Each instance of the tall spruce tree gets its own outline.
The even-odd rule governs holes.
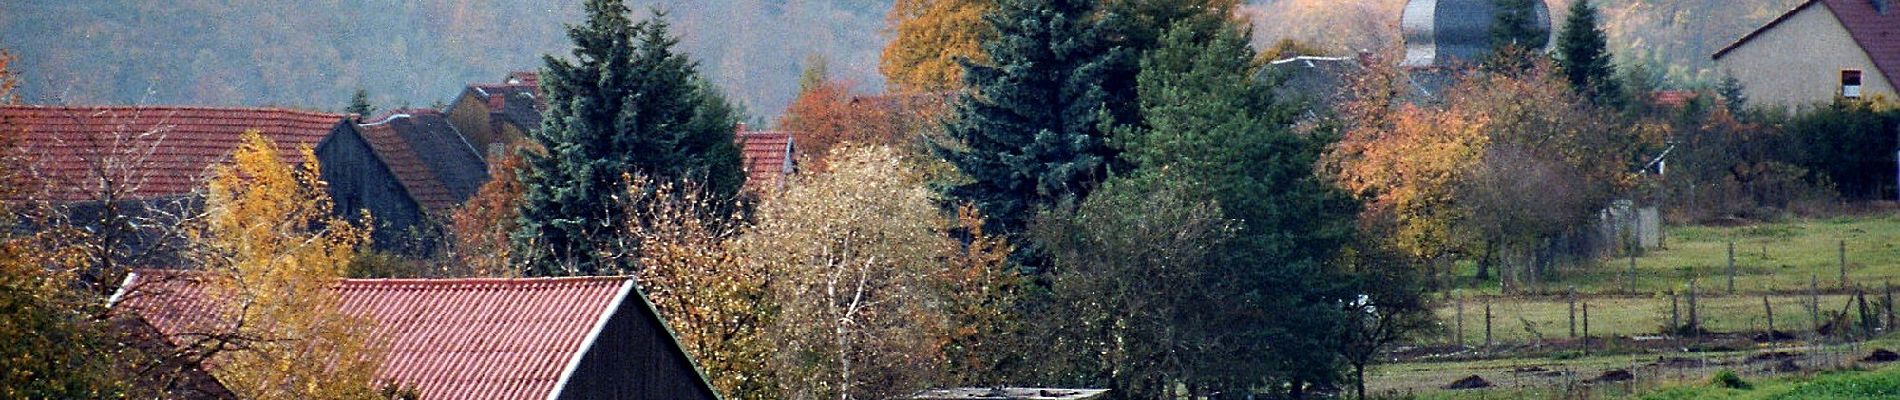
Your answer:
[[[1331,383],[1337,376],[1339,360],[1331,351],[1343,316],[1338,306],[1348,294],[1337,271],[1328,265],[1353,233],[1353,217],[1358,209],[1350,197],[1321,180],[1313,169],[1326,143],[1324,137],[1295,133],[1289,128],[1295,113],[1271,97],[1271,83],[1256,79],[1252,62],[1255,56],[1243,26],[1197,25],[1184,20],[1162,38],[1162,47],[1145,56],[1138,80],[1142,111],[1149,128],[1118,131],[1117,143],[1136,167],[1135,179],[1162,173],[1205,191],[1202,195],[1218,203],[1224,216],[1239,223],[1235,238],[1220,252],[1225,255],[1200,284],[1222,303],[1195,308],[1206,315],[1189,320],[1219,321],[1202,333],[1234,342],[1208,358],[1216,361],[1193,375],[1207,381],[1200,384],[1238,393],[1257,386],[1260,378],[1270,379],[1269,387],[1298,389],[1308,384]]]
[[[1598,104],[1605,104],[1619,98],[1621,94],[1612,58],[1607,49],[1606,37],[1599,25],[1597,9],[1586,0],[1575,0],[1569,9],[1569,14],[1559,34],[1556,52],[1556,63],[1577,92]]]
[[[989,63],[964,62],[966,91],[961,94],[946,129],[951,143],[935,143],[932,150],[972,180],[948,190],[955,200],[972,202],[989,218],[994,233],[1018,235],[1038,209],[1057,204],[1061,199],[1085,197],[1106,175],[1106,165],[1116,157],[1106,144],[1102,122],[1106,96],[1101,84],[1111,51],[1100,39],[1095,0],[1005,0],[985,19],[996,27],[996,35],[983,44]]]
[[[1549,33],[1547,25],[1541,24],[1539,20],[1539,8],[1544,0],[1491,0],[1496,11],[1495,18],[1490,29],[1491,40],[1493,49],[1501,49],[1508,46],[1515,46],[1524,50],[1541,51],[1549,44]]]
[[[511,235],[517,257],[529,276],[616,273],[632,266],[634,246],[624,237],[628,224],[639,222],[619,200],[627,198],[627,175],[640,174],[666,181],[692,180],[715,196],[733,196],[743,182],[739,151],[733,141],[735,112],[722,96],[699,78],[696,63],[673,50],[678,40],[669,33],[664,13],[656,10],[651,18],[634,24],[622,0],[590,0],[585,4],[587,23],[567,27],[575,46],[572,61],[546,55],[540,82],[549,104],[542,128],[529,135],[546,152],[526,151],[522,178],[526,188],[520,208],[519,229]]]

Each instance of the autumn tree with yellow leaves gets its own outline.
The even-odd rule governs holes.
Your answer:
[[[204,335],[212,339],[186,351],[198,351],[219,381],[241,398],[270,399],[302,399],[375,398],[374,380],[382,347],[369,338],[373,324],[364,319],[341,315],[333,286],[344,274],[357,246],[367,241],[369,232],[334,217],[311,150],[300,149],[301,166],[288,165],[277,146],[254,130],[244,133],[230,163],[214,166],[208,185],[202,222],[191,234],[194,250],[190,256],[204,268],[201,278],[219,307],[217,329]]]
[[[879,67],[889,84],[900,91],[915,92],[931,92],[963,88],[961,60],[987,62],[980,43],[995,34],[983,15],[996,8],[996,0],[897,0],[887,15],[887,21],[892,32],[892,39],[884,48]]]

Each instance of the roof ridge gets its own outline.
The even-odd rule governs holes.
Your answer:
[[[0,105],[0,108],[31,109],[46,110],[101,110],[105,109],[126,110],[179,110],[202,111],[254,111],[287,113],[340,118],[347,114],[281,107],[231,106],[197,105],[122,105],[100,104],[93,105],[77,104],[66,105],[58,104],[13,104],[11,105]]]
[[[343,285],[384,286],[417,285],[442,286],[448,286],[466,284],[538,284],[561,283],[610,282],[622,282],[633,280],[634,276],[624,275],[617,276],[582,276],[560,277],[526,277],[504,278],[347,278],[340,281]]]

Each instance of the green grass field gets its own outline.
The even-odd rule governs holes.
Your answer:
[[[1811,275],[1817,276],[1822,290],[1838,290],[1840,245],[1845,240],[1849,282],[1875,290],[1888,281],[1900,282],[1900,216],[1878,215],[1816,219],[1803,219],[1734,227],[1670,226],[1665,228],[1664,248],[1645,250],[1637,259],[1635,283],[1632,290],[1627,257],[1612,257],[1598,261],[1593,268],[1563,271],[1554,280],[1544,283],[1546,290],[1555,292],[1574,285],[1580,293],[1657,293],[1684,288],[1692,277],[1698,279],[1703,290],[1727,291],[1727,253],[1729,243],[1734,242],[1737,274],[1735,288],[1739,293],[1798,292],[1807,290]],[[1497,294],[1499,286],[1495,278],[1466,289],[1474,294]],[[1475,266],[1465,263],[1457,268],[1458,276],[1468,278],[1475,272]]]
[[[1608,346],[1616,347],[1629,337],[1659,334],[1671,316],[1669,291],[1683,292],[1691,278],[1698,281],[1698,314],[1705,329],[1716,332],[1752,332],[1767,329],[1763,297],[1773,304],[1776,330],[1801,334],[1814,326],[1807,307],[1810,275],[1819,276],[1822,313],[1841,312],[1853,299],[1839,282],[1839,245],[1845,240],[1849,284],[1867,292],[1870,305],[1876,307],[1888,281],[1900,282],[1900,215],[1876,215],[1822,219],[1807,219],[1733,227],[1675,226],[1666,228],[1665,248],[1646,251],[1637,260],[1634,290],[1628,277],[1628,258],[1603,259],[1592,268],[1564,271],[1543,286],[1546,294],[1573,286],[1589,306],[1591,336],[1599,338],[1618,336]],[[1839,399],[1900,398],[1900,368],[1789,376],[1765,372],[1744,358],[1768,349],[1769,345],[1746,343],[1728,352],[1687,353],[1673,350],[1604,351],[1586,354],[1524,346],[1539,339],[1569,338],[1569,306],[1562,296],[1500,295],[1496,280],[1466,287],[1440,299],[1464,297],[1463,335],[1466,345],[1482,344],[1484,303],[1492,303],[1494,339],[1505,352],[1491,354],[1490,359],[1463,361],[1420,361],[1378,366],[1368,384],[1374,392],[1402,398],[1449,399],[1506,399],[1577,398],[1580,389],[1587,398],[1703,399]],[[1890,335],[1869,343],[1807,349],[1837,366],[1852,365],[1852,359],[1875,347],[1900,349],[1900,338]],[[1609,369],[1652,369],[1640,385],[1579,385],[1581,381]],[[1750,390],[1719,388],[1708,383],[1709,375],[1726,368],[1754,368],[1742,375],[1755,386]],[[1457,321],[1456,301],[1444,301],[1437,311],[1446,332],[1421,344],[1447,344]],[[1499,388],[1464,391],[1441,390],[1439,386],[1469,375],[1479,375],[1498,384]],[[1673,371],[1654,366],[1661,358],[1692,358],[1713,364]],[[1735,294],[1727,292],[1726,251],[1733,241],[1736,261]],[[1564,372],[1552,375],[1520,374],[1511,370],[1532,367]],[[1465,264],[1459,274],[1469,278],[1472,266]],[[1680,303],[1683,319],[1688,316],[1686,299]],[[1801,341],[1779,347],[1806,345]]]

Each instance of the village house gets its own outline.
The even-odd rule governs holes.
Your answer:
[[[273,108],[172,106],[0,105],[0,131],[14,140],[28,160],[27,170],[42,186],[23,194],[61,207],[63,219],[95,232],[104,245],[124,258],[110,261],[160,264],[176,258],[183,236],[177,227],[180,220],[199,211],[203,184],[212,165],[227,161],[246,131],[256,130],[282,148],[283,161],[294,164],[306,161],[298,148],[310,148],[347,115]]]
[[[679,399],[714,400],[719,397],[630,277],[592,277],[495,279],[341,279],[334,287],[340,313],[373,321],[372,338],[386,345],[377,378],[378,383],[416,389],[424,399]],[[168,346],[185,346],[191,340],[219,335],[221,312],[231,306],[212,299],[208,286],[189,272],[141,270],[129,275],[109,304],[114,315],[127,317]],[[205,397],[220,397],[218,391],[208,390]],[[202,371],[206,365],[190,366]]]
[[[739,145],[742,156],[742,166],[747,176],[746,187],[753,190],[774,191],[783,189],[787,177],[796,172],[794,135],[790,132],[776,131],[749,131],[745,124],[741,123],[736,126],[735,139]]]
[[[442,112],[430,109],[403,109],[392,111],[369,122],[347,121],[337,124],[330,134],[316,146],[315,153],[322,167],[321,176],[340,216],[361,223],[366,213],[374,222],[373,241],[377,249],[407,254],[427,254],[433,249],[436,223],[445,220],[454,208],[473,196],[488,178],[487,167],[476,148],[456,130]]]
[[[491,160],[500,154],[508,144],[526,141],[528,132],[540,129],[542,115],[547,107],[538,85],[538,74],[530,71],[511,72],[501,83],[469,85],[446,109],[447,118],[457,131],[462,133],[484,158]]]
[[[539,129],[547,105],[538,85],[538,74],[530,71],[511,72],[501,83],[469,85],[443,112],[449,123],[484,159],[494,161],[509,145],[528,141],[528,133]],[[740,146],[743,158],[741,163],[748,176],[746,187],[751,190],[776,190],[782,188],[786,177],[795,172],[796,154],[791,133],[779,131],[750,131],[741,123],[735,131],[735,140]]]
[[[1831,101],[1837,98],[1893,97],[1896,92],[1896,74],[1900,74],[1900,0],[1807,0],[1712,55],[1719,69],[1742,82],[1744,94],[1752,103],[1790,108]]]

